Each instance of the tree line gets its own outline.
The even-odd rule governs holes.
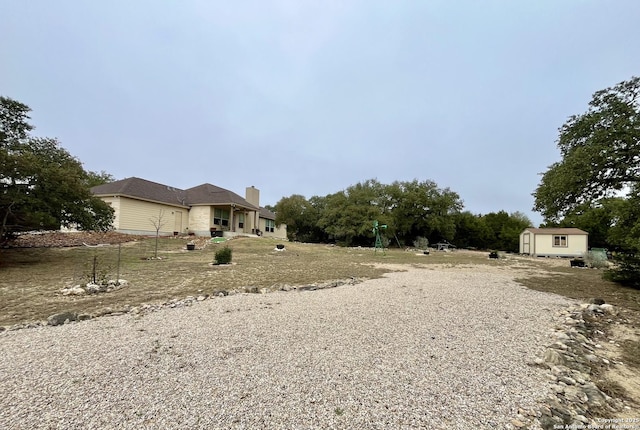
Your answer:
[[[276,224],[287,224],[287,233],[290,240],[309,242],[333,242],[348,246],[372,246],[374,241],[373,231],[373,220],[385,225],[384,235],[392,246],[411,246],[419,238],[426,238],[430,243],[447,242],[463,248],[492,249],[518,252],[519,235],[524,228],[531,226],[531,222],[524,214],[517,212],[510,214],[504,211],[482,215],[476,215],[463,210],[463,202],[458,194],[448,188],[441,188],[432,180],[396,181],[390,184],[383,184],[373,178],[348,187],[344,190],[324,196],[314,196],[308,199],[301,195],[296,194],[283,198],[272,208],[276,214]]]

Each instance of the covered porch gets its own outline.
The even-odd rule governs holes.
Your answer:
[[[238,235],[253,235],[257,236],[257,232],[256,228],[259,224],[259,213],[253,208],[236,204],[229,205],[212,206],[210,219],[209,230],[211,237],[232,237]]]

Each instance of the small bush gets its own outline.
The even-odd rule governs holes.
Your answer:
[[[381,240],[383,248],[388,248],[390,244],[390,239],[389,239],[385,236],[381,236]]]
[[[416,237],[416,238],[413,243],[413,244],[415,248],[424,250],[428,249],[429,242],[427,238],[421,237]]]
[[[608,268],[609,264],[606,253],[597,252],[593,252],[589,251],[583,255],[583,260],[589,267],[599,269]]]
[[[231,263],[232,259],[232,249],[226,246],[225,247],[215,252],[215,263],[218,264],[227,264]]]

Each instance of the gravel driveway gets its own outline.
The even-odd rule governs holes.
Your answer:
[[[551,341],[550,335],[559,309],[572,303],[562,297],[529,290],[515,283],[510,272],[482,266],[464,268],[412,269],[355,285],[317,291],[246,294],[206,300],[191,307],[161,310],[141,317],[123,315],[58,326],[3,332],[0,336],[0,429],[65,428],[109,429],[174,428],[396,429],[401,428],[459,429],[511,428],[519,407],[530,408],[547,393],[548,384],[541,369],[528,365]]]

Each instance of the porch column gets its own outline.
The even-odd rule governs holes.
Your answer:
[[[260,226],[259,225],[259,213],[260,212],[256,211],[254,213],[254,223],[255,229],[256,235],[258,231]]]
[[[234,215],[235,205],[231,205],[230,212],[230,217],[229,221],[230,225],[230,231],[231,231],[235,232]]]

